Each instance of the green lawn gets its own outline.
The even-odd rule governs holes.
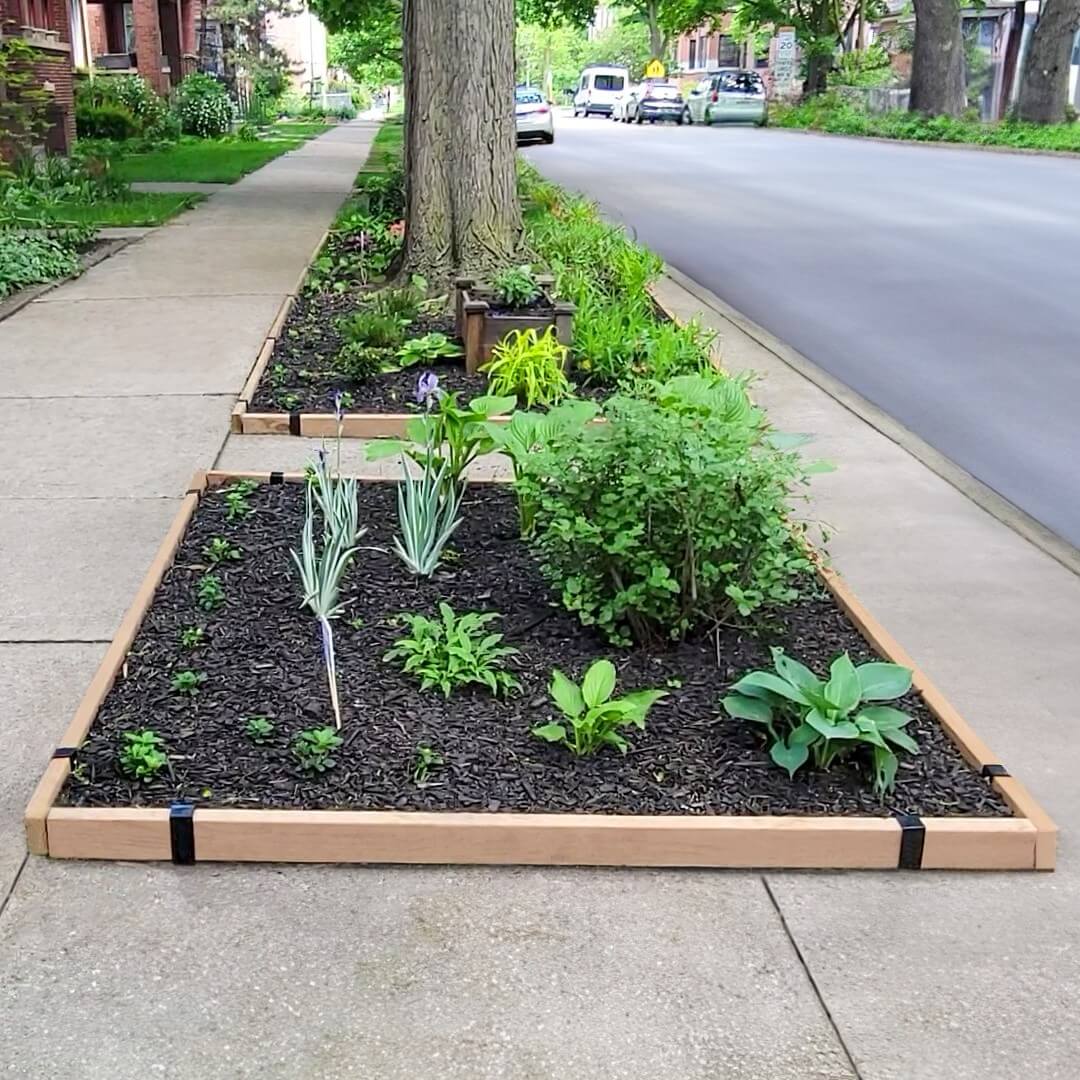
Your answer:
[[[135,192],[127,200],[82,204],[66,204],[48,208],[42,215],[50,220],[92,225],[99,228],[118,227],[157,226],[205,198],[200,194],[146,193]]]
[[[121,157],[113,163],[113,173],[127,182],[149,181],[214,182],[230,183],[261,167],[280,155],[302,144],[302,138],[245,142],[229,140],[185,140],[165,149]]]
[[[369,155],[362,172],[375,172],[382,171],[400,162],[403,155],[404,128],[402,117],[393,117],[384,121],[378,128]]]

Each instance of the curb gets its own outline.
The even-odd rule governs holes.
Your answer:
[[[997,520],[1008,527],[1073,573],[1080,576],[1080,550],[1054,533],[1014,504],[952,461],[870,401],[728,304],[715,294],[669,264],[665,269],[668,278],[723,319],[732,324],[789,367],[808,380],[849,411],[899,446]]]

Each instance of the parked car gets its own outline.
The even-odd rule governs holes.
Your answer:
[[[734,69],[724,69],[708,74],[688,95],[685,104],[684,118],[687,122],[708,124],[730,122],[755,124],[763,127],[767,122],[767,96],[761,77],[754,71]]]
[[[652,122],[669,120],[681,125],[684,121],[685,107],[679,85],[671,80],[663,79],[645,79],[635,90],[624,105],[624,109],[626,121],[640,124],[646,121]]]
[[[639,88],[633,84],[628,84],[624,91],[614,96],[610,117],[614,121],[629,122],[628,112],[632,102],[636,103],[636,98]]]
[[[584,69],[580,78],[578,89],[573,100],[573,114],[588,116],[593,113],[607,115],[611,113],[616,96],[623,93],[629,84],[629,70],[624,67],[595,66]]]
[[[553,111],[540,90],[532,87],[518,87],[515,91],[515,116],[518,143],[536,138],[549,144],[554,142]]]

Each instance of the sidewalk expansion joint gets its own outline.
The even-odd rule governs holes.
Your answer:
[[[766,876],[762,875],[760,879],[769,900],[780,922],[782,928],[813,992],[842,1050],[856,1080],[864,1080],[851,1052],[815,978],[808,965],[804,955],[795,938]]]
[[[0,898],[0,919],[2,919],[10,900],[14,893],[29,858],[29,853],[24,853],[22,859],[17,868],[9,886]]]

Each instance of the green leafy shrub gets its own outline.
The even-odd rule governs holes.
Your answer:
[[[563,745],[576,756],[591,755],[607,744],[625,754],[630,746],[618,729],[631,726],[644,730],[647,713],[655,703],[667,694],[662,690],[642,690],[612,699],[616,684],[616,670],[609,660],[602,659],[592,663],[579,686],[555,668],[549,691],[552,699],[564,716],[566,723],[551,722],[532,728],[532,734],[546,741]]]
[[[25,287],[55,280],[78,273],[81,267],[77,249],[62,236],[47,231],[0,227],[0,299]]]
[[[403,614],[399,620],[409,627],[409,634],[399,639],[383,658],[388,662],[401,659],[403,671],[419,679],[423,690],[438,687],[448,698],[453,690],[472,683],[485,686],[494,694],[519,688],[518,681],[503,667],[504,659],[517,654],[517,649],[502,645],[503,635],[488,632],[487,625],[500,617],[495,613],[466,613],[459,616],[445,602],[439,602],[440,622],[419,614]]]
[[[386,355],[385,350],[356,342],[348,342],[338,351],[333,361],[333,368],[346,378],[355,382],[362,382],[380,373],[384,368]]]
[[[128,109],[120,105],[107,103],[99,105],[79,105],[76,110],[76,124],[79,135],[91,138],[107,139],[121,142],[131,138],[138,133],[139,127],[136,119]]]
[[[124,732],[121,737],[122,745],[119,755],[119,764],[122,772],[138,780],[148,780],[157,775],[168,763],[168,757],[162,748],[164,744],[160,736],[151,730]]]
[[[811,566],[790,526],[787,506],[795,489],[808,474],[795,452],[778,448],[753,409],[742,423],[724,423],[701,410],[618,396],[609,402],[606,424],[586,429],[574,438],[559,440],[528,463],[516,486],[536,509],[535,536],[547,575],[569,610],[577,612],[583,623],[597,625],[615,643],[682,637],[694,627],[725,621],[792,601]]]
[[[174,107],[184,133],[206,138],[224,135],[230,131],[233,118],[233,107],[224,87],[210,75],[197,72],[186,76],[177,88]]]
[[[895,707],[878,704],[901,698],[911,687],[912,671],[893,663],[873,662],[855,666],[846,652],[833,661],[826,681],[776,647],[772,649],[775,672],[759,671],[749,672],[733,686],[721,704],[730,716],[764,726],[770,738],[770,757],[792,777],[812,756],[817,768],[828,769],[836,760],[859,750],[871,749],[875,790],[882,794],[893,788],[898,767],[897,749],[917,754],[917,742],[903,730],[912,718]]]
[[[84,80],[79,82],[76,92],[77,122],[80,137],[84,137],[83,125],[78,116],[79,109],[86,107],[121,107],[130,114],[134,122],[134,133],[152,138],[164,139],[174,135],[174,123],[170,116],[167,103],[144,78],[136,74],[125,74]]]
[[[397,320],[404,327],[412,323],[419,315],[424,298],[421,289],[415,284],[381,289],[372,296],[370,302],[371,310],[383,316]]]
[[[494,275],[491,281],[491,287],[497,302],[511,308],[521,308],[528,307],[539,299],[541,295],[540,285],[530,266],[523,265],[506,269]]]
[[[541,336],[535,328],[512,332],[494,347],[491,359],[482,369],[488,374],[490,392],[500,396],[514,396],[528,407],[554,404],[571,393],[571,387],[565,373],[568,349],[557,340],[553,327],[548,327]]]

